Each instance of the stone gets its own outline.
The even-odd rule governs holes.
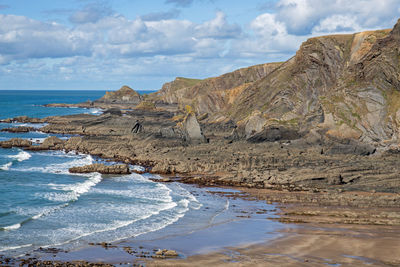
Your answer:
[[[207,140],[203,133],[200,125],[198,122],[196,117],[194,113],[189,113],[186,117],[184,121],[182,123],[184,132],[184,136],[185,140],[189,142],[194,142],[205,143],[208,141]]]

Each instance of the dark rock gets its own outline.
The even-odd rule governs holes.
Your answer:
[[[137,134],[143,132],[143,125],[137,120],[133,127],[132,126],[131,132],[135,134]]]
[[[102,113],[105,114],[109,114],[118,116],[122,116],[122,113],[120,109],[118,108],[111,108],[106,110]]]
[[[263,142],[268,141],[266,142],[271,142],[281,140],[293,140],[298,139],[302,136],[296,130],[282,126],[270,126],[265,128],[260,132],[256,133],[248,138],[247,137],[247,141],[254,143]]]
[[[376,152],[376,148],[374,146],[356,141],[354,140],[349,140],[348,143],[335,143],[328,148],[325,153],[328,154],[352,154],[366,156],[373,154]]]

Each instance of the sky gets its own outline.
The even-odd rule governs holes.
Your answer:
[[[159,90],[164,82],[172,81],[175,77],[204,78],[216,76],[243,67],[269,62],[284,61],[293,56],[302,43],[311,37],[339,33],[350,33],[368,30],[391,28],[400,17],[400,0],[220,0],[14,0],[0,0],[0,90],[118,90],[123,84],[138,90]]]

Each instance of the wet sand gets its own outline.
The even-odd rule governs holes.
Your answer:
[[[153,261],[147,263],[147,266],[400,266],[400,227],[376,226],[321,225],[315,224],[307,224],[292,228],[288,228],[282,232],[284,236],[273,241],[261,244],[242,247],[237,247],[227,248],[215,253],[193,256],[183,260]]]

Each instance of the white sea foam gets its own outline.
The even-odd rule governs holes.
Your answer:
[[[64,245],[78,240],[82,238],[96,234],[115,231],[121,228],[126,227],[136,222],[140,221],[145,220],[153,216],[160,214],[160,212],[172,209],[176,207],[178,203],[172,202],[161,206],[157,206],[160,208],[152,211],[132,220],[125,220],[127,221],[118,220],[114,221],[106,226],[109,226],[99,229],[85,232],[79,229],[66,229],[67,233],[68,231],[73,232],[82,231],[79,235],[62,243],[54,244],[47,246],[42,247],[59,246]],[[154,230],[154,231],[165,227],[171,223],[168,222],[163,222],[163,226]],[[178,214],[178,218],[175,219],[177,220],[184,215],[183,214]],[[96,228],[101,225],[94,226],[96,225],[92,225],[91,228]],[[150,231],[145,231],[148,232]]]
[[[0,165],[0,170],[4,170],[5,171],[9,170],[12,165],[12,162],[10,162],[5,164],[1,166]]]
[[[35,128],[37,129],[45,126],[49,124],[47,123],[14,123],[14,125],[19,126],[30,127]]]
[[[42,211],[39,213],[31,217],[33,218],[30,219],[35,220],[36,220],[44,216],[56,211],[69,205],[67,202],[66,204],[65,204],[58,206],[50,208],[47,208]]]
[[[183,199],[179,201],[178,204],[182,205],[184,208],[188,208],[189,206],[190,201],[187,199]]]
[[[29,153],[25,151],[22,151],[20,152],[16,155],[11,155],[7,157],[14,159],[15,159],[20,162],[24,161],[25,160],[29,160],[27,159],[31,158],[31,154],[29,154]]]
[[[177,184],[177,186],[179,189],[179,191],[177,193],[183,197],[189,200],[190,208],[197,210],[201,208],[203,205],[199,202],[195,196],[181,186],[182,185]]]
[[[140,172],[144,172],[145,170],[145,168],[141,166],[137,165],[133,165],[135,166],[132,166],[132,170],[134,170]]]
[[[48,200],[58,202],[65,202],[74,201],[78,200],[79,196],[90,191],[90,189],[99,183],[102,179],[101,174],[97,173],[91,175],[91,177],[83,182],[74,184],[48,184],[52,190],[64,191],[62,192],[52,192],[41,194],[37,194],[37,196],[42,197]]]
[[[24,248],[32,246],[32,244],[28,244],[19,246],[5,247],[0,247],[0,252],[4,251],[13,250],[18,250],[16,249]]]
[[[68,170],[70,168],[76,166],[80,166],[92,164],[93,160],[93,158],[89,155],[87,155],[87,156],[67,162],[59,164],[51,164],[44,167],[33,167],[24,169],[18,171],[33,172],[49,173],[60,174],[70,174]],[[86,176],[88,175],[78,174],[81,176]]]
[[[97,173],[84,182],[66,186],[63,190],[66,191],[71,191],[75,192],[78,196],[87,192],[94,186],[99,183],[102,179],[101,174]]]
[[[102,114],[103,113],[102,109],[95,108],[91,108],[90,110],[89,108],[89,112],[92,114]]]
[[[19,229],[21,226],[22,225],[18,223],[16,224],[4,227],[2,228],[7,231]]]

